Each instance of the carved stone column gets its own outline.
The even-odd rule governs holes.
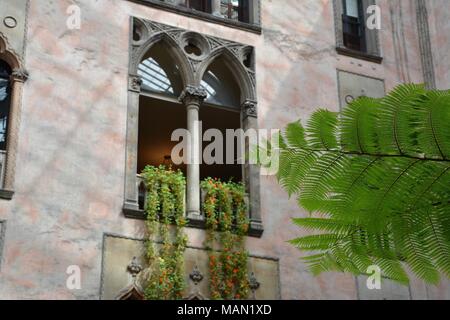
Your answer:
[[[23,84],[28,78],[28,73],[23,69],[15,69],[11,76],[12,89],[10,115],[9,113],[8,126],[7,151],[6,158],[6,167],[3,185],[3,189],[1,193],[1,197],[8,198],[12,198],[14,191],[16,164],[16,158],[18,146],[18,135],[21,113],[20,115]]]
[[[208,95],[203,88],[187,86],[180,96],[179,100],[186,106],[187,112],[187,128],[190,134],[190,141],[188,141],[187,156],[185,158],[187,161],[187,218],[190,220],[191,224],[202,223],[204,220],[201,214],[200,207],[200,166],[201,134],[199,124],[199,110],[201,105]]]
[[[247,160],[245,164],[244,177],[244,181],[250,196],[250,217],[250,224],[249,235],[260,237],[264,231],[261,217],[260,196],[260,167],[254,164],[250,164]],[[252,100],[245,100],[241,108],[243,128],[244,131],[251,129],[258,129],[257,110],[257,102]],[[246,140],[246,152],[250,152],[250,146]]]
[[[138,137],[139,131],[139,99],[142,81],[138,75],[129,75],[128,96],[128,107],[126,147],[126,168],[125,172],[126,176],[125,183],[125,201],[123,210],[126,216],[135,216],[139,210],[137,176]]]

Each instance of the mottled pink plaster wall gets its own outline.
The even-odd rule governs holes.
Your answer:
[[[383,12],[381,43],[384,61],[381,65],[337,55],[335,48],[334,20],[332,2],[327,0],[312,0],[262,1],[263,34],[259,35],[150,8],[123,0],[76,1],[82,8],[82,29],[70,31],[66,27],[66,8],[74,2],[67,0],[31,1],[26,62],[31,78],[25,83],[16,178],[16,192],[13,201],[0,201],[0,220],[7,220],[7,231],[0,280],[0,299],[17,298],[99,299],[103,232],[133,237],[144,237],[143,222],[125,219],[122,214],[124,183],[127,93],[129,17],[136,16],[256,46],[260,128],[281,128],[293,120],[306,118],[319,106],[338,111],[337,69],[384,79],[388,90],[402,81],[423,82],[422,78],[413,1],[379,1]],[[261,177],[262,213],[265,229],[262,239],[248,239],[251,253],[280,258],[280,274],[283,299],[353,299],[357,297],[354,277],[347,275],[329,274],[314,278],[299,261],[301,253],[285,242],[301,234],[289,219],[305,215],[271,177]],[[419,281],[413,285],[413,297],[420,299],[429,297],[448,298],[448,282],[437,289],[426,288]],[[70,291],[66,289],[66,267],[78,264],[82,270],[82,290]],[[437,65],[440,86],[450,87],[447,61],[444,71]],[[437,25],[450,15],[450,9],[433,8]],[[201,245],[204,232],[190,229],[191,244]],[[449,39],[447,35],[439,39],[440,45]],[[448,50],[440,50],[438,54],[448,55]],[[392,24],[391,13],[396,17]]]
[[[429,6],[430,26],[430,35],[433,46],[432,45],[433,59],[434,63],[437,87],[444,90],[450,88],[450,31],[450,10],[449,12],[450,4],[447,0],[433,0],[433,6]]]

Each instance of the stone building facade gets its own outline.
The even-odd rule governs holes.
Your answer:
[[[181,108],[185,114],[169,115],[192,128],[194,121],[205,117],[214,122],[222,113],[202,114],[208,105],[227,106],[236,114],[223,117],[241,128],[278,129],[297,119],[306,119],[318,106],[337,111],[354,98],[363,95],[378,97],[402,82],[426,83],[431,88],[450,89],[450,7],[447,0],[345,0],[228,1],[90,0],[0,0],[0,55],[4,94],[1,108],[9,108],[0,123],[4,145],[0,153],[0,299],[105,299],[128,298],[140,290],[133,277],[145,264],[142,252],[146,231],[139,199],[139,181],[136,175],[150,157],[142,156],[142,138],[154,133],[142,129],[142,121],[159,130],[168,130],[162,123],[170,122],[164,110],[148,108],[156,105]],[[444,280],[438,287],[429,287],[414,278],[408,288],[387,281],[381,291],[368,291],[363,278],[333,273],[313,277],[299,259],[303,254],[285,242],[302,233],[291,222],[291,218],[306,215],[280,187],[274,177],[262,175],[257,166],[245,165],[238,169],[247,188],[251,225],[247,245],[250,255],[249,269],[260,285],[253,294],[256,299],[450,299],[450,283]],[[186,208],[190,223],[187,231],[189,242],[186,254],[186,297],[209,297],[206,280],[197,282],[199,272],[208,277],[199,184],[202,167],[192,164],[184,168],[188,178]],[[81,289],[67,288],[69,266],[78,266],[81,272]],[[368,29],[363,22],[371,17],[367,10],[372,5],[381,12],[380,29]]]

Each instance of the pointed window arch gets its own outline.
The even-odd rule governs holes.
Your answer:
[[[180,68],[177,63],[174,63],[174,59],[168,54],[164,47],[163,43],[160,42],[156,44],[149,50],[144,59],[139,65],[138,70],[138,74],[141,78],[142,82],[142,90],[146,90],[152,92],[161,93],[173,96],[178,97],[183,89],[183,83],[181,75]]]
[[[212,62],[204,74],[201,85],[207,92],[207,98],[205,101],[209,103],[225,107],[240,108],[240,104],[241,90],[237,82],[236,82],[233,74],[226,64],[222,55]]]
[[[202,212],[200,182],[206,177],[220,178],[225,181],[244,182],[248,192],[250,227],[249,236],[261,237],[263,230],[260,213],[259,167],[248,162],[249,144],[241,141],[249,141],[247,131],[257,132],[257,119],[254,53],[253,47],[146,20],[131,18],[130,37],[132,41],[129,70],[127,142],[124,215],[131,218],[145,218],[144,212],[146,195],[139,175],[146,165],[158,166],[163,165],[178,169],[185,173],[187,182],[186,191],[186,215],[191,227],[205,227],[205,218]],[[223,155],[210,145],[218,135],[224,138]],[[234,153],[228,148],[227,139],[233,140]],[[187,129],[188,137],[180,135],[179,129]],[[212,154],[214,158],[212,162],[206,161],[205,155]],[[182,158],[181,164],[171,156]],[[229,131],[233,133],[230,139],[226,137]],[[206,132],[213,128],[214,134]],[[210,148],[207,154],[206,146]]]

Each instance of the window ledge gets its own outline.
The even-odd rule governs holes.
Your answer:
[[[343,55],[355,58],[372,62],[379,64],[381,64],[383,60],[384,59],[380,56],[370,54],[354,50],[349,49],[344,47],[336,47],[336,49],[337,53]]]
[[[191,9],[164,3],[159,1],[153,0],[127,0],[129,1],[158,8],[183,15],[214,23],[258,34],[262,34],[262,30],[261,26],[229,19],[218,17],[208,13]]]
[[[0,199],[7,200],[12,200],[14,193],[14,191],[8,190],[0,189]]]
[[[142,220],[146,220],[146,216],[144,210],[136,210],[125,206],[123,209],[124,216],[129,219]],[[264,231],[263,227],[261,223],[252,221],[249,228],[248,237],[261,238]],[[206,229],[205,220],[203,219],[189,219],[188,222],[187,227],[199,229]]]

